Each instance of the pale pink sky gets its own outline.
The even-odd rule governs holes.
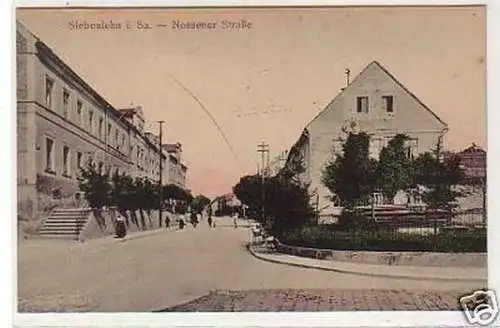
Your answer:
[[[185,161],[188,166],[188,186],[195,192],[212,196],[228,192],[241,175],[255,172],[259,158],[256,151],[257,144],[264,140],[270,144],[271,157],[293,145],[304,127],[338,92],[345,83],[344,69],[349,68],[355,77],[367,63],[376,59],[448,124],[450,129],[445,141],[447,149],[459,150],[474,142],[484,147],[486,142],[485,80],[486,68],[485,59],[486,35],[484,7],[384,8],[343,8],[254,9],[98,10],[18,10],[18,19],[49,46],[106,99],[116,107],[133,104],[143,106],[149,129],[157,133],[156,120],[165,120],[167,142],[182,142]],[[250,30],[175,31],[168,28],[155,28],[151,30],[77,31],[69,29],[69,21],[77,20],[94,22],[102,20],[120,22],[140,20],[154,24],[165,23],[170,25],[172,20],[216,21],[245,19],[253,23]],[[238,157],[236,161],[215,127],[196,102],[169,76],[174,76],[201,100],[225,132]]]

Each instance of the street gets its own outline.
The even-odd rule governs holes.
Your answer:
[[[422,281],[375,277],[330,272],[270,263],[256,259],[244,248],[249,239],[249,229],[245,227],[234,229],[230,218],[215,218],[216,228],[210,229],[204,219],[195,230],[190,225],[184,230],[163,231],[123,242],[110,238],[90,241],[80,244],[76,242],[56,240],[28,240],[20,242],[18,262],[18,292],[20,312],[74,311],[124,312],[161,310],[194,300],[216,290],[237,291],[270,290],[379,290],[404,290],[417,292],[440,291],[444,293],[460,291],[466,293],[483,286],[473,283],[446,281]],[[268,310],[274,310],[273,304],[269,304]]]

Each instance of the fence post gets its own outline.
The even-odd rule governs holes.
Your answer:
[[[437,238],[437,213],[434,213],[433,218],[434,233],[433,236],[433,248],[434,252],[436,250]]]

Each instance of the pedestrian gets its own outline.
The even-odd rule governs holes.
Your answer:
[[[181,214],[180,218],[179,219],[179,230],[183,230],[185,225],[184,219],[184,215]]]
[[[233,218],[234,229],[235,228],[237,228],[237,213],[234,213]]]
[[[124,217],[118,212],[117,211],[116,222],[115,232],[116,232],[115,238],[124,238],[126,235],[126,229]]]
[[[211,229],[213,227],[212,214],[212,210],[210,206],[208,209],[208,218],[207,220]]]
[[[170,219],[170,214],[168,211],[166,214],[165,221],[165,225],[167,229],[170,227],[171,217]]]

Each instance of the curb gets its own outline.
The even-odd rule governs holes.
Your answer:
[[[398,275],[383,274],[369,273],[351,270],[342,269],[330,268],[319,266],[315,266],[304,264],[289,262],[282,260],[273,259],[259,254],[253,250],[250,244],[247,244],[246,247],[250,254],[256,258],[260,260],[266,261],[272,263],[298,267],[302,268],[313,269],[332,272],[353,274],[362,276],[379,277],[399,279],[412,280],[427,280],[461,282],[480,282],[482,283],[487,282],[487,278],[485,279],[469,278],[455,278],[433,277],[418,276]]]
[[[155,229],[142,231],[135,231],[129,234],[123,238],[115,238],[113,234],[111,234],[101,237],[95,238],[91,238],[84,240],[74,240],[80,244],[84,244],[88,245],[92,243],[98,244],[100,246],[111,245],[115,243],[125,243],[128,241],[144,238],[162,233],[168,233],[177,231],[178,230],[174,227],[167,231],[164,227]]]
[[[149,233],[139,234],[141,235],[129,235],[129,237],[126,237],[118,240],[117,242],[122,243],[124,243],[128,241],[139,239],[163,233],[169,232],[169,230],[165,230],[161,228],[159,228],[154,230]]]

